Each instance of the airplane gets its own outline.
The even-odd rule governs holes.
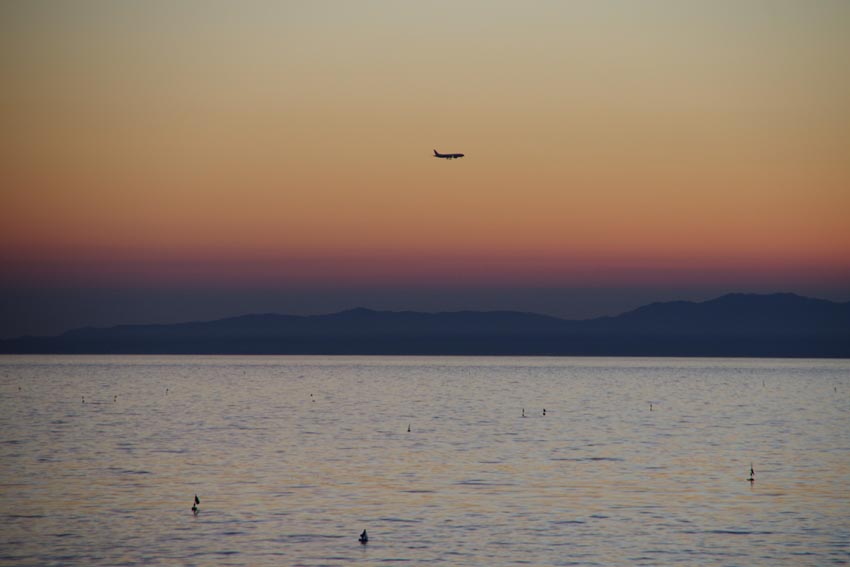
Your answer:
[[[449,159],[453,159],[465,157],[463,153],[442,154],[433,149],[434,153],[434,157],[438,158]]]

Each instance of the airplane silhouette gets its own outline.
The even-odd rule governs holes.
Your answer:
[[[437,150],[433,150],[434,152],[434,157],[438,158],[449,159],[453,159],[465,157],[463,153],[440,154]]]

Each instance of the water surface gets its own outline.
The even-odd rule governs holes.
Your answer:
[[[459,565],[836,565],[850,562],[850,361],[716,359],[315,357],[5,357],[0,357],[0,559],[3,565]],[[202,501],[197,517],[190,510],[196,492]],[[356,541],[364,527],[371,537],[367,546]],[[752,461],[757,480],[746,481]]]

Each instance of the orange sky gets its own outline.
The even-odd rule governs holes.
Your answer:
[[[790,291],[801,282],[850,289],[850,5],[845,1],[413,2],[387,0],[367,2],[4,2],[0,7],[0,255],[3,285],[122,285],[311,285],[433,282],[442,285],[622,285],[694,280],[769,284]],[[432,149],[466,153],[465,159],[448,162],[430,157]]]

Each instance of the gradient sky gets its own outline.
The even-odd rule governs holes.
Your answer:
[[[203,319],[254,311],[317,313],[357,306],[400,309],[523,309],[574,318],[616,313],[649,300],[706,298],[729,291],[789,291],[840,300],[850,297],[850,1],[465,1],[103,2],[6,1],[0,4],[0,336],[56,332],[78,325]],[[466,153],[462,161],[435,160],[433,150]]]

